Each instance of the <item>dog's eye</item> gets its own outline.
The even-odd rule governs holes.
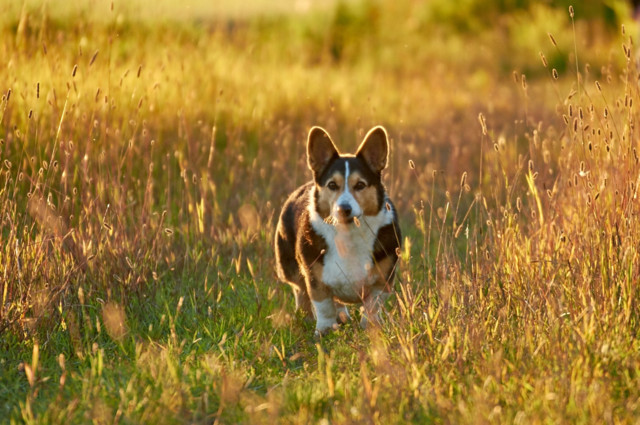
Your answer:
[[[332,191],[334,191],[338,190],[338,185],[333,181],[332,181],[328,183],[327,188]]]
[[[354,187],[354,190],[359,191],[360,191],[366,188],[366,183],[362,181],[358,181]]]

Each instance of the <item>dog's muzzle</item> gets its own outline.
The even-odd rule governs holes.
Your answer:
[[[345,204],[340,204],[336,206],[336,208],[338,215],[340,219],[346,219],[351,218],[352,210],[353,212],[351,205],[347,203],[343,203]]]

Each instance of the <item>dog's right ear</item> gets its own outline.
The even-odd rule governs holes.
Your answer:
[[[309,168],[312,170],[315,178],[319,177],[324,170],[331,161],[339,156],[339,153],[328,133],[323,128],[316,126],[311,128],[308,136],[307,147],[307,159]]]

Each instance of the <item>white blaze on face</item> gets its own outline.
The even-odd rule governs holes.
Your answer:
[[[351,217],[358,217],[362,215],[362,210],[360,206],[354,197],[349,190],[349,176],[350,172],[349,168],[349,164],[346,160],[345,163],[344,189],[341,195],[337,199],[332,209],[332,215],[337,219],[339,219],[339,205],[349,205],[351,208]]]

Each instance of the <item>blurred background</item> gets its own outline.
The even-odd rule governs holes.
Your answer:
[[[500,423],[627,423],[638,418],[638,331],[640,208],[637,45],[640,31],[630,2],[619,0],[560,1],[496,0],[209,1],[201,0],[0,0],[0,416],[17,422],[176,423],[312,423],[432,423]],[[310,178],[305,159],[305,136],[312,125],[325,126],[341,150],[352,152],[372,125],[385,125],[391,138],[390,164],[384,180],[397,208],[405,239],[396,279],[397,297],[388,302],[390,320],[381,336],[346,327],[322,349],[311,337],[313,328],[294,315],[292,295],[275,280],[272,244],[275,222],[286,195]]]
[[[169,271],[190,255],[182,251],[195,245],[215,259],[245,251],[262,253],[258,269],[271,278],[270,243],[273,221],[286,194],[309,178],[304,155],[305,134],[313,124],[326,127],[344,152],[353,150],[370,127],[381,124],[390,129],[392,152],[387,183],[402,215],[411,223],[427,199],[433,212],[444,206],[451,195],[461,194],[460,177],[466,173],[467,191],[492,193],[488,201],[496,207],[513,201],[514,187],[494,184],[504,176],[519,176],[526,160],[540,160],[548,169],[536,180],[544,191],[556,186],[562,153],[560,147],[572,117],[572,98],[592,112],[606,105],[606,99],[593,95],[596,81],[605,88],[622,89],[630,82],[637,29],[629,1],[595,0],[572,5],[571,1],[481,0],[312,1],[90,0],[70,2],[25,0],[0,2],[2,117],[0,131],[2,160],[7,163],[5,178],[15,183],[2,193],[5,228],[26,229],[21,237],[16,230],[3,232],[9,246],[21,239],[65,241],[59,248],[83,265],[90,256],[105,255],[113,260],[84,265],[97,274],[90,285],[110,290],[112,267],[127,269],[121,288],[155,280],[160,266]],[[122,261],[128,255],[138,257],[150,237],[158,258],[136,272]],[[106,221],[117,241],[110,250],[98,250]],[[495,167],[482,169],[481,155],[493,149],[503,155]],[[136,232],[141,228],[168,229],[163,240]],[[247,245],[243,237],[258,233],[264,245]],[[474,193],[459,197],[462,210],[474,203]],[[544,134],[546,146],[539,152],[531,146]],[[33,276],[43,282],[55,268]],[[22,290],[14,287],[7,298],[19,297]],[[410,159],[416,170],[407,172]]]

